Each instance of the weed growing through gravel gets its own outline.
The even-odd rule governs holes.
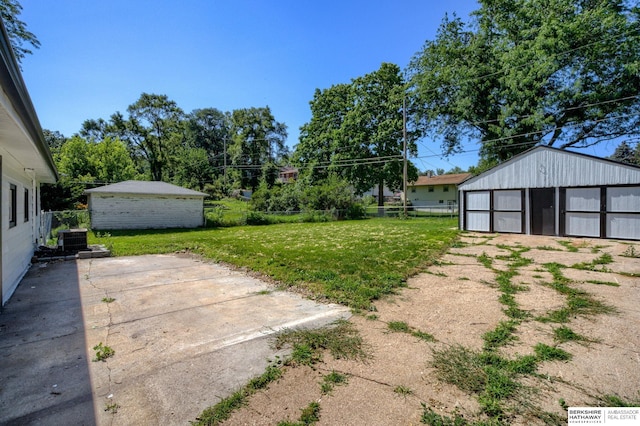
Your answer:
[[[433,335],[421,331],[409,326],[406,322],[398,321],[392,321],[387,324],[390,331],[404,333],[409,334],[417,338],[428,342],[432,342],[436,341]]]
[[[571,354],[559,348],[550,346],[542,343],[538,343],[534,348],[534,351],[537,357],[541,361],[552,361],[557,360],[566,361],[572,358]]]
[[[563,326],[554,329],[553,332],[554,336],[554,340],[559,343],[564,343],[570,341],[584,342],[593,341],[575,332],[568,327],[563,325]]]
[[[111,303],[115,301],[116,299],[112,297],[105,297],[101,299],[102,302],[107,303]]]
[[[290,346],[296,351],[300,352],[298,356],[300,361],[311,361],[299,363],[310,365],[322,360],[322,352],[327,349],[335,359],[366,359],[368,355],[365,350],[362,338],[358,333],[354,325],[345,320],[338,320],[329,326],[313,330],[286,330],[277,334],[274,340],[273,345],[275,349],[281,349],[286,346]]]
[[[621,255],[621,256],[631,258],[640,258],[640,250],[636,250],[636,246],[631,244],[625,250]]]
[[[605,272],[610,272],[610,270],[604,266],[613,262],[612,256],[608,253],[603,253],[601,256],[595,259],[590,262],[583,262],[577,263],[571,266],[572,268],[582,270],[596,271]]]
[[[335,386],[340,385],[346,385],[348,382],[348,377],[344,374],[334,371],[331,372],[323,377],[323,381],[321,383],[321,390],[322,394],[328,394],[332,391]]]
[[[406,386],[402,385],[399,385],[395,387],[393,391],[397,394],[406,398],[406,397],[411,395],[413,394],[413,390]]]
[[[536,318],[540,322],[566,323],[573,317],[580,315],[610,314],[616,312],[615,308],[597,300],[587,292],[571,287],[571,281],[563,275],[562,270],[566,266],[556,263],[548,263],[543,266],[553,275],[553,281],[547,285],[567,297],[566,306],[557,310],[549,311],[546,315]]]
[[[283,372],[281,368],[274,366],[269,366],[263,374],[253,379],[241,389],[235,392],[230,396],[223,399],[215,405],[206,409],[197,417],[195,422],[190,422],[194,425],[203,426],[217,425],[228,419],[234,411],[245,405],[248,398],[259,390],[267,388],[269,384],[277,380],[282,376]]]
[[[95,362],[101,361],[105,362],[109,358],[115,355],[115,351],[107,345],[103,345],[101,341],[99,344],[93,347],[93,350],[96,351],[95,358],[92,360]]]

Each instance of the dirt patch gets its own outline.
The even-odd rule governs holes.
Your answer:
[[[377,311],[364,313],[351,319],[366,343],[371,356],[367,361],[335,360],[326,352],[323,362],[311,367],[286,367],[284,377],[252,397],[246,406],[236,412],[225,424],[272,425],[282,421],[296,422],[303,408],[313,401],[320,404],[320,425],[357,425],[420,424],[426,406],[438,414],[452,416],[455,412],[469,419],[486,419],[477,394],[444,382],[432,365],[434,352],[460,346],[480,354],[486,344],[485,334],[506,322],[515,324],[509,342],[495,346],[492,353],[509,360],[536,353],[534,347],[541,344],[570,353],[569,360],[538,360],[535,373],[518,376],[520,391],[505,402],[507,422],[513,424],[566,424],[566,412],[559,401],[568,406],[594,406],[603,395],[616,395],[627,401],[640,400],[640,259],[624,255],[633,254],[626,242],[513,235],[492,235],[466,233],[456,246],[425,272],[408,280],[408,287],[396,295],[376,303]],[[614,309],[615,313],[588,313],[580,310],[570,311],[564,323],[540,319],[569,306],[570,293],[566,287]],[[349,381],[324,395],[321,390],[322,378],[333,370],[346,375]],[[430,334],[436,340],[429,342],[409,334],[389,331],[389,322],[404,322],[413,330]],[[506,272],[513,297],[511,304],[520,310],[509,314],[498,275]],[[558,341],[557,330],[564,327],[585,340]],[[577,264],[592,264],[605,253],[611,256],[610,262],[585,269],[571,268]],[[552,284],[558,279],[565,286]]]

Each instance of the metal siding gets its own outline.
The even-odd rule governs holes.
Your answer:
[[[566,212],[566,234],[572,236],[596,237],[600,237],[600,213],[572,213]]]
[[[489,210],[485,212],[467,212],[465,220],[466,226],[465,230],[473,231],[477,231],[490,232],[490,215]]]
[[[467,198],[467,203],[466,210],[490,210],[490,195],[489,191],[483,191],[481,192],[470,192],[466,194]]]
[[[494,191],[494,210],[521,211],[522,207],[522,190],[505,190],[501,191]]]
[[[91,201],[91,220],[93,229],[151,229],[174,228],[195,228],[203,225],[203,197],[143,196],[109,196],[105,194],[94,194],[90,195]]]
[[[593,211],[595,212],[600,211],[600,204],[601,200],[600,195],[601,191],[600,188],[566,188],[566,211]]]
[[[607,238],[614,238],[627,239],[640,240],[640,215],[636,214],[621,214],[607,214],[606,221],[606,234]]]
[[[551,187],[565,187],[640,184],[640,169],[590,157],[585,157],[566,151],[561,151],[550,149],[534,149],[513,160],[504,163],[490,170],[459,185],[460,189],[465,191],[493,189],[538,188]]]
[[[518,233],[522,233],[522,214],[520,211],[514,212],[494,212],[494,231],[497,232]]]
[[[615,187],[607,188],[607,210],[614,212],[640,212],[640,186],[636,187]]]

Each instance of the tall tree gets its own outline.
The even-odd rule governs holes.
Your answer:
[[[126,142],[134,158],[144,159],[148,166],[149,174],[153,180],[160,181],[165,177],[169,178],[167,168],[171,163],[178,147],[184,138],[183,130],[181,125],[184,114],[174,101],[170,100],[166,95],[161,95],[142,93],[139,99],[128,107],[129,118],[125,119],[122,114],[116,113],[111,116],[110,123],[114,133]]]
[[[263,169],[268,164],[273,163],[289,154],[285,144],[287,133],[285,124],[276,121],[269,107],[259,108],[250,108],[234,110],[231,114],[231,142],[229,149],[232,165],[237,171],[236,176],[240,181],[242,188],[256,189],[260,180],[263,176]]]
[[[227,152],[227,146],[230,140],[230,115],[215,108],[207,108],[193,110],[186,118],[186,147],[204,150],[208,163],[208,172],[214,177],[223,174],[225,164],[230,164],[230,158]],[[200,170],[197,174],[203,174],[204,170]],[[207,179],[211,180],[212,176]]]
[[[37,50],[41,44],[35,35],[27,30],[26,24],[18,18],[22,11],[22,5],[16,0],[0,0],[0,14],[9,37],[14,54],[19,64],[27,54],[33,54],[32,50],[24,45],[28,45]]]
[[[466,25],[459,17],[445,18],[434,41],[427,41],[423,49],[412,60],[408,70],[420,107],[418,118],[431,135],[441,141],[445,153],[450,154],[459,150],[465,139],[479,139],[482,144],[480,151],[481,159],[488,164],[503,161],[522,151],[539,144],[563,148],[591,146],[603,141],[640,133],[640,100],[637,89],[640,85],[640,35],[638,28],[640,9],[623,0],[518,0],[512,1],[480,0],[481,8],[474,13],[471,25]]]
[[[608,158],[624,163],[636,165],[640,165],[640,148],[636,147],[635,151],[625,140],[618,145],[613,154]],[[640,146],[640,144],[637,145]]]
[[[401,189],[403,177],[403,99],[405,92],[405,83],[398,65],[383,63],[379,70],[355,79],[348,85],[336,85],[324,91],[317,90],[311,103],[312,116],[311,121],[302,127],[300,141],[296,148],[295,159],[304,167],[316,169],[320,166],[326,167],[328,173],[337,173],[348,180],[358,192],[363,193],[378,184],[379,195],[378,199],[379,205],[383,205],[384,199],[382,195],[385,186],[394,189]],[[415,131],[408,131],[408,152],[415,156],[417,152],[415,140],[418,135]],[[414,181],[417,177],[417,169],[410,163],[409,175]]]

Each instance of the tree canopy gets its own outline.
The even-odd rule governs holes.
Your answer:
[[[9,37],[14,54],[18,63],[21,63],[23,58],[28,54],[33,54],[32,50],[28,46],[37,50],[40,46],[40,43],[36,36],[28,30],[26,24],[18,18],[22,11],[22,5],[16,0],[0,0],[0,16],[3,22]]]
[[[457,17],[445,17],[434,40],[427,42],[411,61],[408,71],[417,105],[416,119],[431,136],[440,140],[445,154],[457,153],[466,139],[480,141],[480,161],[490,165],[507,159],[520,152],[538,144],[562,148],[591,146],[600,142],[640,133],[640,41],[638,26],[640,7],[630,7],[624,0],[518,0],[514,1],[480,0],[480,9],[473,13],[471,23],[467,24]]]
[[[346,179],[360,194],[377,185],[379,190],[378,202],[381,206],[383,202],[382,192],[385,186],[394,189],[401,189],[403,176],[403,99],[406,85],[398,65],[383,62],[379,70],[354,79],[350,84],[339,84],[324,90],[316,90],[311,104],[312,120],[301,127],[300,141],[294,153],[294,159],[314,180],[323,179],[335,172]],[[411,130],[408,134],[408,152],[414,156],[417,152],[416,141],[417,134]],[[411,165],[409,172],[411,178],[417,178],[417,169]]]

